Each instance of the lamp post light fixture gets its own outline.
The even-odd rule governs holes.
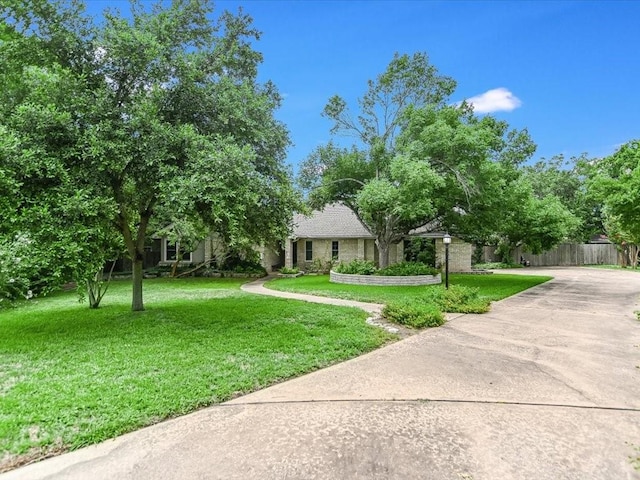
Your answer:
[[[446,289],[449,289],[449,246],[451,243],[451,237],[447,232],[443,237],[443,242],[445,246],[445,285]]]

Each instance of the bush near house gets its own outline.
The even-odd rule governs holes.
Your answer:
[[[291,268],[287,267],[283,267],[279,269],[279,273],[287,275],[294,275],[299,273],[301,271],[296,267]]]
[[[338,273],[346,274],[367,275],[372,275],[376,273],[377,269],[374,262],[365,260],[355,259],[350,262],[346,263],[341,262],[334,267],[334,271]]]
[[[420,262],[407,261],[393,264],[379,270],[372,261],[356,259],[346,263],[340,262],[334,269],[335,272],[345,274],[370,275],[393,276],[435,275],[439,273],[439,270]]]
[[[428,275],[437,275],[440,271],[423,263],[417,262],[402,262],[396,264],[390,265],[376,272],[377,275],[388,276],[405,276]]]

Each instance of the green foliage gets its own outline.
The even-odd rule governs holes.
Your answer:
[[[500,269],[521,268],[524,266],[520,264],[509,263],[497,262],[488,262],[486,263],[478,263],[473,265],[473,269],[489,270]]]
[[[476,287],[469,287],[461,285],[450,285],[449,289],[445,289],[440,291],[438,296],[434,300],[440,309],[445,312],[456,313],[484,313],[490,310],[490,301],[486,298],[481,298],[480,293],[480,289]]]
[[[253,251],[248,255],[243,255],[237,254],[228,256],[224,263],[220,268],[220,270],[238,273],[254,274],[260,276],[266,275],[266,269],[260,264],[258,252]]]
[[[355,259],[347,263],[341,262],[333,268],[338,273],[347,274],[368,275],[372,275],[376,273],[377,269],[374,262],[365,260]]]
[[[401,276],[424,275],[436,275],[441,272],[433,267],[417,262],[410,262],[402,262],[390,265],[377,271],[376,274],[383,276]]]
[[[283,267],[279,269],[279,273],[289,275],[294,275],[299,273],[300,271],[298,267],[292,267],[294,268],[287,267]]]
[[[317,209],[330,202],[341,202],[348,206],[375,237],[382,267],[388,266],[389,247],[400,241],[414,228],[438,225],[474,238],[486,238],[495,231],[494,225],[500,208],[504,207],[504,196],[499,194],[510,179],[502,173],[508,168],[514,169],[536,150],[526,131],[508,131],[508,125],[489,116],[476,117],[469,105],[452,106],[449,98],[456,85],[450,77],[440,76],[425,54],[411,55],[396,55],[385,71],[368,84],[368,89],[358,103],[359,111],[355,115],[349,111],[346,101],[339,97],[331,97],[323,113],[334,123],[331,133],[346,133],[355,136],[359,142],[348,149],[341,149],[330,143],[313,151],[301,167],[300,184],[308,193],[310,205]],[[487,193],[493,194],[493,200],[485,200]],[[482,225],[492,218],[492,225]]]
[[[82,15],[82,2],[6,1],[0,8],[9,28],[0,44],[0,152],[1,166],[0,193],[20,192],[18,198],[0,201],[12,231],[26,231],[40,248],[58,248],[61,277],[72,275],[90,279],[98,269],[76,267],[92,257],[103,264],[109,255],[101,242],[115,231],[133,262],[133,309],[142,310],[142,257],[148,231],[173,223],[180,241],[186,243],[204,230],[218,232],[226,244],[238,250],[287,235],[292,210],[299,203],[283,160],[289,142],[287,129],[273,116],[282,101],[273,83],[258,83],[258,67],[263,57],[251,47],[259,36],[248,15],[224,13],[212,21],[213,5],[208,1],[192,0],[132,9],[132,18],[126,18],[113,11],[105,13],[103,24]],[[82,230],[92,234],[87,240]]]
[[[317,273],[326,274],[330,272],[334,265],[334,261],[319,258],[315,258],[311,263],[306,264],[305,269],[305,273]]]
[[[424,303],[413,303],[409,304],[399,303],[389,303],[383,309],[382,314],[384,318],[393,323],[415,328],[435,327],[443,325],[445,321],[443,313],[435,305]]]
[[[155,306],[144,312],[129,312],[129,282],[113,281],[103,309],[89,310],[78,305],[73,293],[56,294],[0,313],[0,363],[2,367],[0,406],[0,471],[12,461],[27,461],[36,449],[45,455],[96,443],[159,421],[187,413],[356,356],[379,347],[394,337],[381,329],[365,325],[366,314],[361,310],[251,295],[239,291],[240,279],[168,279],[145,280],[146,295]]]
[[[435,242],[431,239],[422,237],[412,237],[408,245],[404,250],[404,256],[407,261],[423,263],[430,266],[435,266],[436,260]]]
[[[586,180],[593,162],[584,156],[571,158],[567,161],[561,154],[546,160],[542,160],[534,164],[523,168],[523,175],[530,182],[536,197],[541,198],[553,196],[559,199],[562,204],[579,220],[574,231],[569,234],[568,239],[581,243],[588,242],[593,235],[602,233],[604,229],[600,202],[588,194]]]
[[[426,327],[434,327],[442,325],[445,320],[443,312],[456,313],[486,313],[490,307],[490,300],[480,297],[480,289],[461,285],[451,285],[449,289],[439,288],[430,288],[422,295],[409,302],[392,302],[386,305],[383,310],[383,316],[390,321],[417,328]]]
[[[439,273],[439,270],[424,264],[417,262],[402,262],[379,269],[376,267],[374,262],[365,260],[355,259],[347,263],[341,262],[334,267],[334,272],[346,274],[371,275],[392,276],[427,275],[435,275]]]
[[[11,240],[4,240],[0,239],[0,309],[12,304],[15,300],[23,298],[27,299],[33,297],[34,293],[32,289],[35,281],[35,273],[37,269],[30,254],[30,240],[23,236],[19,236]]]
[[[537,197],[530,182],[525,176],[521,176],[516,172],[517,177],[504,187],[497,197],[504,204],[494,211],[493,219],[488,219],[488,224],[495,230],[479,243],[497,245],[503,263],[513,263],[512,252],[515,247],[522,246],[525,251],[537,254],[552,248],[564,240],[569,238],[580,224],[580,220],[566,208],[556,196]]]
[[[611,240],[622,247],[631,244],[640,245],[640,193],[640,140],[633,140],[624,145],[612,155],[596,162],[592,167],[591,174],[588,184],[591,195],[602,203],[605,228]],[[640,260],[640,249],[636,248],[629,263],[636,266]]]

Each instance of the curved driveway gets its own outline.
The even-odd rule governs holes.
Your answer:
[[[18,478],[165,479],[191,478],[234,479],[518,479],[640,479],[632,460],[640,455],[635,446],[640,447],[640,325],[633,312],[639,308],[640,272],[574,268],[517,270],[513,273],[541,273],[555,276],[555,280],[495,304],[488,314],[460,316],[438,329],[429,330],[353,360],[295,379],[202,411],[156,425],[103,443],[11,472],[0,479]]]

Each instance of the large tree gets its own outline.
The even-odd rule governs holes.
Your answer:
[[[530,182],[535,195],[539,198],[554,196],[579,220],[579,224],[575,230],[569,234],[569,238],[578,242],[588,242],[594,235],[603,233],[604,229],[602,220],[601,203],[588,194],[586,182],[591,163],[590,159],[583,155],[567,159],[562,155],[557,155],[549,159],[542,159],[531,165],[523,166],[523,173],[526,179]]]
[[[57,107],[60,99],[72,101],[76,92],[74,79],[63,81],[62,68],[51,59],[46,49],[40,48],[37,38],[22,35],[5,23],[0,22],[0,55],[4,69],[0,73],[0,178],[0,200],[3,214],[0,218],[0,242],[3,246],[3,258],[9,251],[14,253],[9,262],[3,262],[0,283],[7,299],[44,293],[71,280],[78,281],[81,293],[86,282],[102,270],[106,259],[116,257],[122,250],[121,242],[113,230],[108,228],[104,218],[116,211],[107,199],[94,196],[73,182],[72,177],[65,169],[64,162],[73,155],[74,144],[78,141],[77,129],[69,112]]]
[[[367,92],[359,102],[360,110],[355,117],[350,113],[344,100],[339,97],[331,98],[323,114],[334,121],[333,132],[354,134],[358,141],[350,148],[340,148],[333,143],[317,148],[303,164],[300,179],[314,209],[338,200],[349,206],[376,239],[381,267],[388,263],[389,246],[398,242],[411,230],[425,225],[454,232],[473,240],[488,238],[500,226],[497,222],[509,184],[508,174],[518,178],[517,167],[532,154],[535,148],[526,131],[509,130],[508,125],[489,116],[477,117],[469,105],[451,105],[449,98],[455,87],[454,81],[437,73],[425,54],[395,56],[385,72],[369,83]]]
[[[113,12],[104,13],[104,23],[96,24],[82,15],[81,3],[61,4],[38,0],[4,2],[2,11],[8,24],[21,35],[19,40],[3,42],[0,54],[12,68],[2,78],[8,89],[2,93],[2,121],[20,143],[15,154],[27,169],[40,162],[39,153],[46,154],[48,171],[38,170],[27,180],[34,185],[33,197],[41,198],[50,192],[51,183],[66,183],[96,204],[106,225],[120,233],[133,265],[133,310],[142,310],[142,258],[150,223],[156,212],[172,212],[181,219],[197,218],[232,244],[258,243],[285,235],[296,199],[283,160],[289,140],[285,127],[272,116],[281,100],[273,84],[257,82],[257,73],[262,57],[250,44],[260,37],[246,14],[223,12],[215,23],[209,20],[213,7],[207,0],[173,0],[169,6],[157,5],[149,11],[133,2],[130,19]]]
[[[630,264],[634,266],[638,265],[640,258],[640,205],[640,140],[633,140],[620,147],[613,155],[599,160],[593,163],[589,183],[590,194],[602,203],[605,227],[611,239],[619,245],[627,255],[631,252]]]

